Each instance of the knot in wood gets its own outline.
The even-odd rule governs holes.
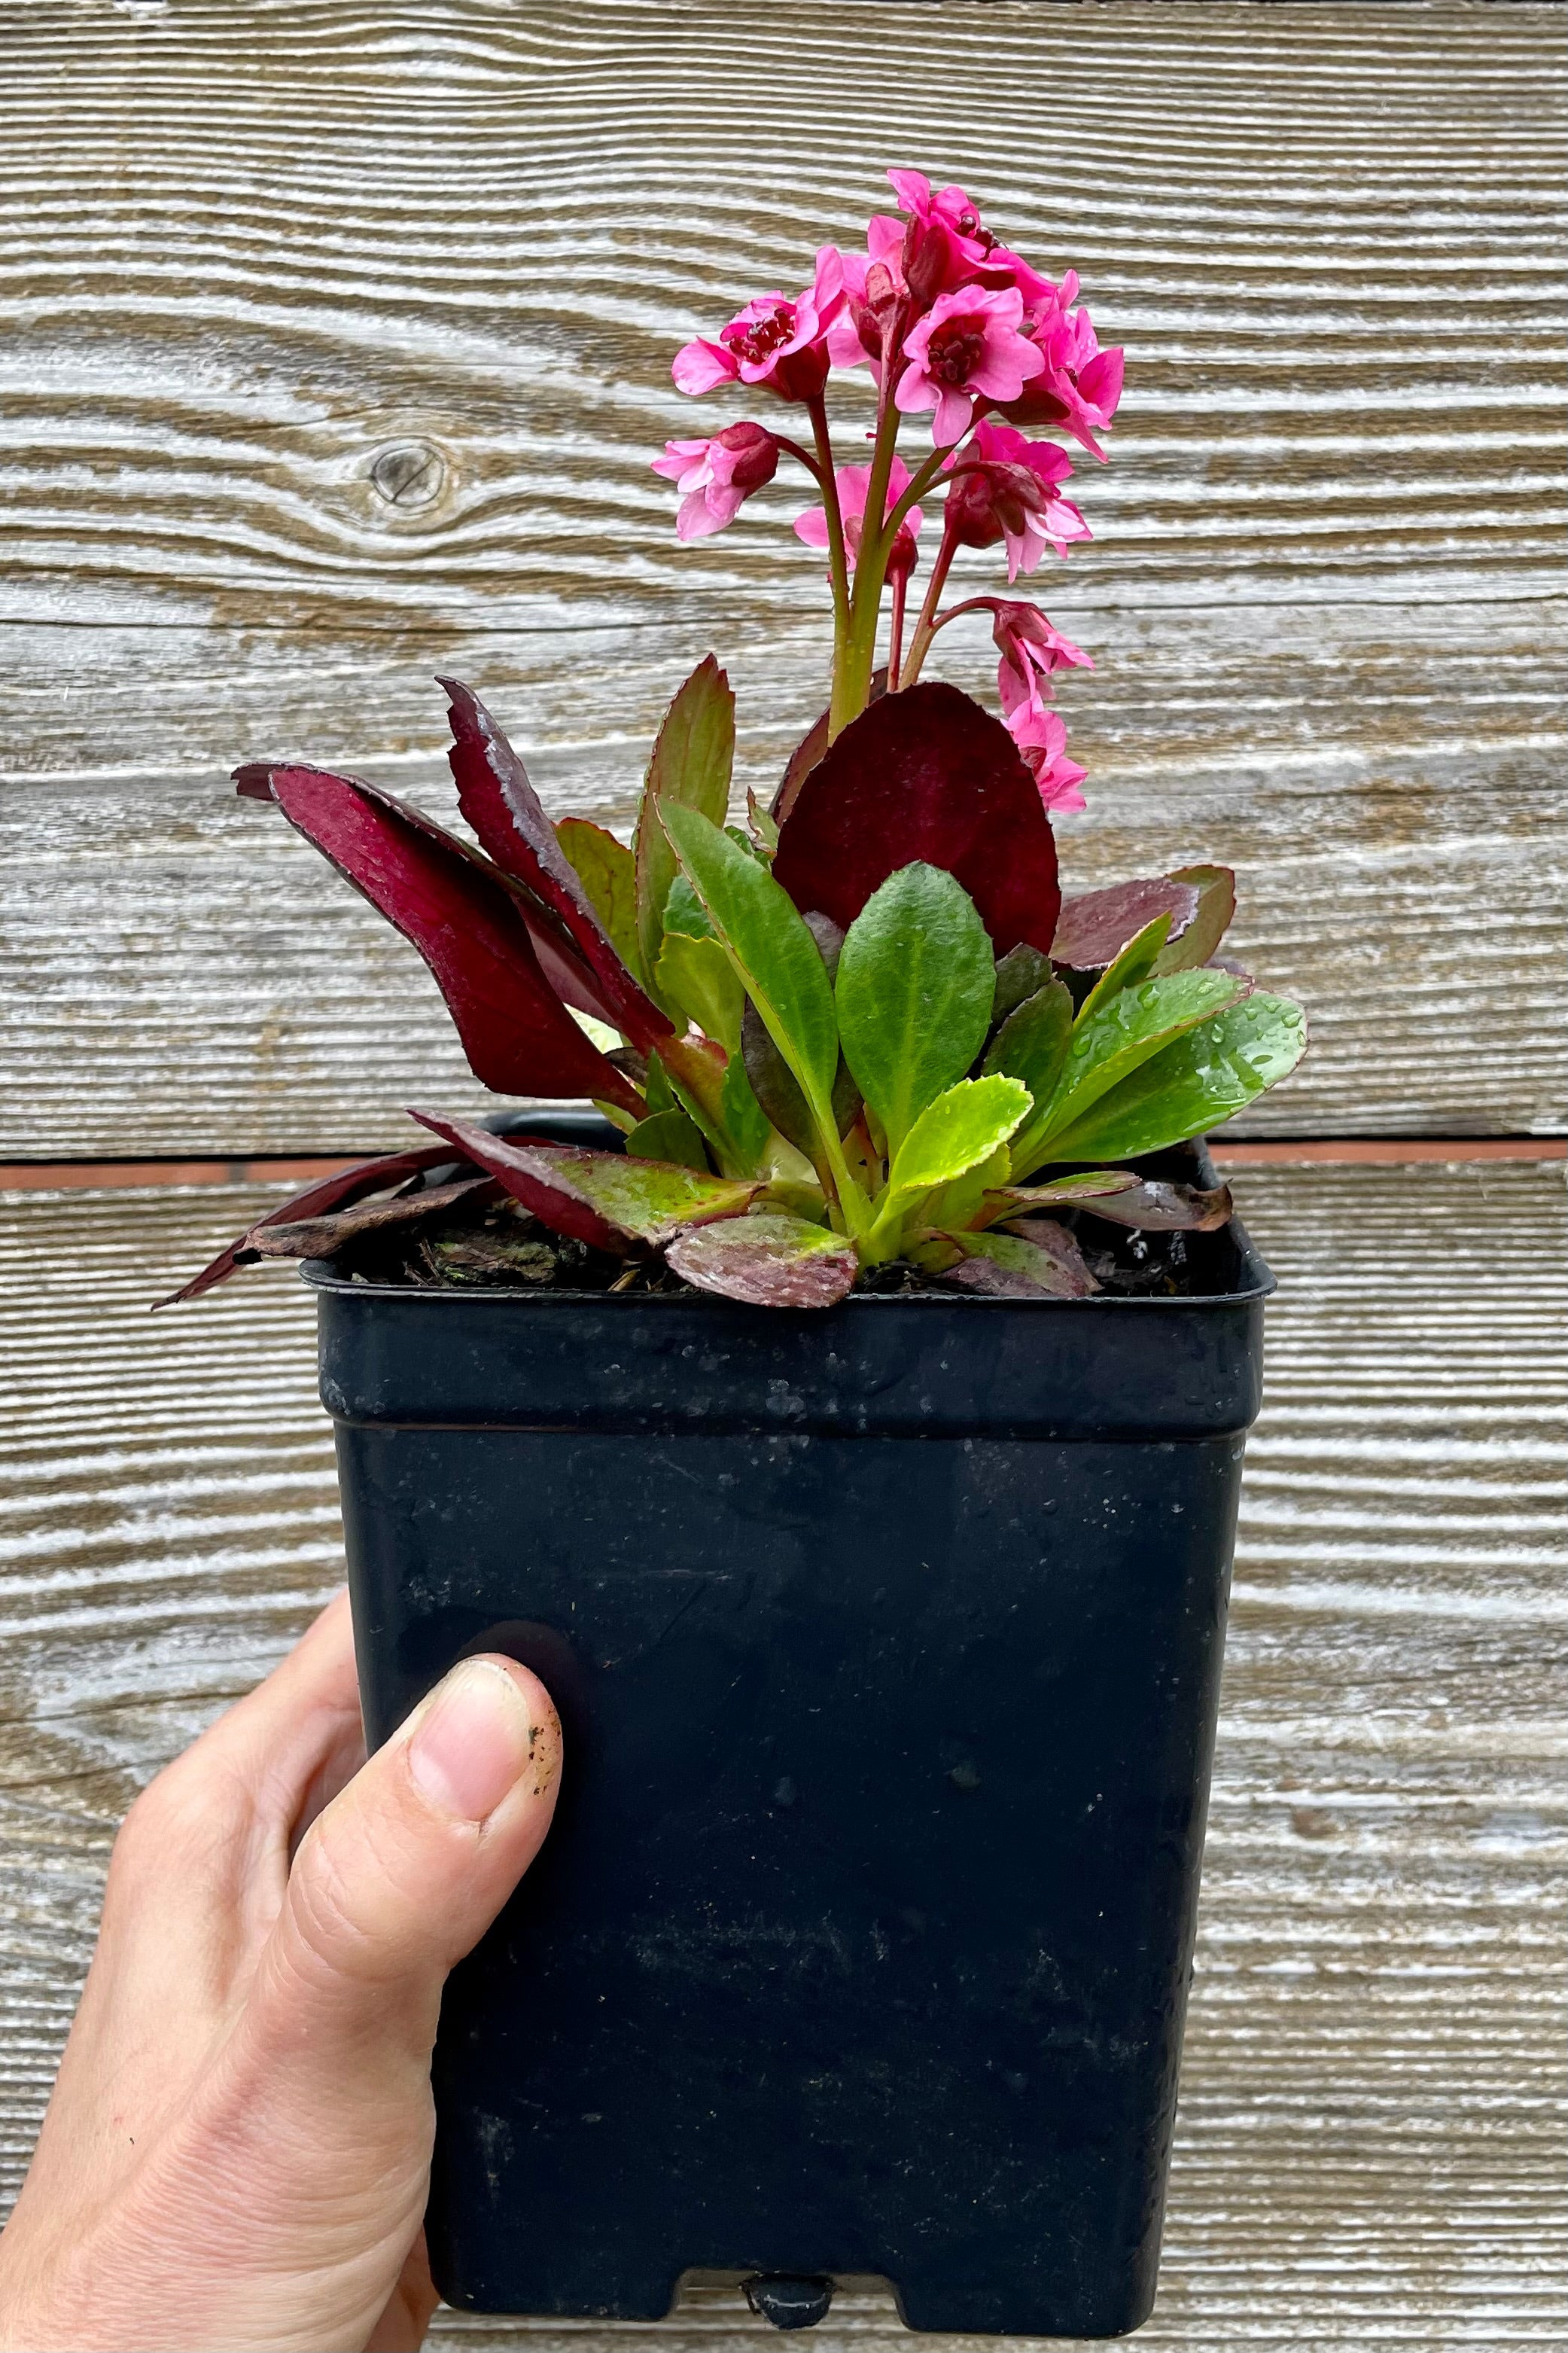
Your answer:
[[[428,441],[415,439],[392,443],[378,452],[371,466],[370,478],[374,488],[385,502],[404,512],[418,511],[434,503],[440,498],[447,478],[447,462],[438,449]]]

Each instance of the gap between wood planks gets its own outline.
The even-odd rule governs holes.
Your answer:
[[[131,1188],[151,1187],[239,1186],[272,1181],[304,1181],[330,1175],[381,1155],[364,1152],[326,1157],[174,1158],[116,1161],[88,1159],[56,1162],[0,1162],[0,1191]],[[1568,1137],[1542,1135],[1478,1138],[1321,1138],[1214,1141],[1209,1147],[1216,1166],[1364,1165],[1394,1166],[1421,1163],[1539,1162],[1568,1158]]]

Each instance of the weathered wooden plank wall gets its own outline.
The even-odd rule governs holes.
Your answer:
[[[7,921],[0,949],[0,1155],[43,1159],[352,1151],[400,1134],[402,1103],[475,1099],[424,972],[268,813],[234,803],[222,778],[238,754],[288,749],[359,767],[443,805],[438,667],[471,676],[515,724],[552,803],[624,823],[661,702],[710,644],[737,679],[746,777],[768,780],[821,693],[817,565],[780,531],[781,491],[721,540],[679,552],[647,455],[696,415],[668,386],[673,346],[876,204],[883,162],[921,162],[971,183],[1042,262],[1079,261],[1100,329],[1131,354],[1111,467],[1079,476],[1099,540],[1046,584],[1052,610],[1100,661],[1064,695],[1093,799],[1062,834],[1079,882],[1205,853],[1239,866],[1243,946],[1312,1007],[1314,1052],[1251,1133],[1481,1137],[1562,1125],[1561,732],[1556,681],[1561,12],[1539,5],[899,7],[894,0],[0,0],[0,812]],[[1245,1206],[1284,1282],[1247,1498],[1167,2254],[1152,2348],[1497,2349],[1563,2341],[1561,1923],[1544,1899],[1561,1862],[1561,1171],[1529,1166],[1249,1169]],[[18,1196],[0,1205],[8,1471],[0,1512],[0,2191],[19,2179],[89,1946],[107,1841],[134,1787],[276,1655],[338,1571],[336,1508],[302,1296],[285,1272],[153,1324],[142,1305],[244,1219],[252,1192]],[[452,2340],[629,2353],[631,2332],[447,2320]],[[889,2307],[873,2293],[841,2299],[822,2352],[893,2342]],[[700,2290],[660,2343],[741,2339],[733,2296]]]
[[[435,0],[372,12],[342,0],[182,0],[136,8],[11,0],[0,160],[0,504],[5,515],[6,998],[14,1082],[0,1111],[0,1155],[331,1150],[393,1138],[405,1102],[471,1092],[424,971],[278,822],[224,791],[235,756],[282,748],[349,763],[441,800],[441,666],[472,676],[513,722],[553,800],[624,822],[658,708],[699,652],[716,645],[741,688],[745,772],[767,781],[821,694],[820,565],[776,522],[794,509],[779,486],[724,537],[679,552],[647,455],[698,414],[668,386],[673,348],[878,203],[882,163],[918,156],[964,179],[1043,262],[1078,261],[1104,334],[1128,343],[1131,380],[1109,470],[1082,469],[1098,541],[1047,583],[1054,610],[1101,661],[1064,700],[1093,775],[1090,815],[1063,827],[1068,871],[1080,884],[1225,847],[1243,874],[1242,946],[1312,1005],[1316,1047],[1294,1087],[1252,1114],[1253,1133],[1535,1133],[1562,1118],[1560,725],[1542,633],[1562,554],[1556,527],[1555,17],[1540,6],[949,8]],[[431,461],[400,499],[383,459],[414,443]],[[978,644],[952,657],[971,683],[984,675]]]

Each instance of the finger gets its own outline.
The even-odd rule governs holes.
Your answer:
[[[287,2021],[290,2047],[309,2050],[317,2085],[339,2068],[351,2093],[363,2082],[363,2047],[395,2048],[423,2080],[446,1973],[477,1942],[540,1849],[553,1811],[562,1763],[560,1724],[544,1686],[525,1668],[503,1657],[485,1656],[460,1662],[316,1821],[300,1847],[276,1929],[258,1975],[255,2007]]]
[[[424,2343],[429,2323],[440,2301],[430,2274],[425,2236],[422,2231],[405,2262],[400,2278],[383,2313],[365,2341],[364,2353],[417,2353]]]

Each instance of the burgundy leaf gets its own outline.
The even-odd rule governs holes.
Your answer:
[[[640,1116],[644,1106],[635,1090],[584,1035],[545,979],[518,900],[491,865],[417,812],[370,785],[305,766],[274,766],[269,773],[272,796],[292,824],[416,946],[438,982],[475,1076],[495,1092],[551,1097],[597,1096]]]
[[[846,929],[888,875],[917,860],[950,871],[973,899],[999,956],[1023,941],[1048,953],[1060,905],[1054,838],[1036,785],[1005,729],[973,700],[946,683],[923,683],[876,702],[844,731],[803,782],[781,836],[773,874],[802,911],[820,910]]]
[[[341,1211],[294,1221],[259,1225],[247,1239],[262,1257],[321,1258],[331,1255],[343,1243],[367,1232],[421,1223],[466,1198],[497,1193],[496,1180],[483,1176],[469,1176],[448,1184],[399,1195],[388,1201],[353,1205]]]
[[[1082,1199],[1081,1208],[1097,1218],[1142,1230],[1215,1230],[1229,1221],[1233,1214],[1233,1200],[1227,1185],[1205,1189],[1149,1178],[1104,1197]],[[1025,1230],[1025,1224],[1013,1223],[1012,1231]],[[1018,1188],[1016,1198],[1021,1200],[1027,1188]]]
[[[658,1247],[685,1227],[740,1213],[761,1188],[763,1179],[725,1180],[684,1166],[548,1143],[503,1140],[464,1124],[414,1111],[410,1116],[449,1139],[548,1226],[594,1247],[624,1255],[637,1246]]]
[[[1173,918],[1166,944],[1180,936],[1192,923],[1199,907],[1200,891],[1194,885],[1168,876],[1140,878],[1064,900],[1049,952],[1055,964],[1083,971],[1103,971],[1141,931],[1161,915],[1170,912]]]
[[[572,942],[590,970],[607,1010],[604,1017],[644,1053],[672,1034],[672,1023],[633,978],[614,946],[573,865],[563,852],[519,755],[478,697],[460,681],[439,679],[448,696],[454,742],[448,754],[462,813],[488,853],[502,870],[524,882],[565,926]]]
[[[789,1215],[766,1213],[731,1218],[682,1232],[667,1247],[666,1259],[671,1269],[691,1285],[749,1303],[773,1307],[821,1308],[837,1304],[852,1288],[858,1268],[854,1246],[827,1229]]]
[[[792,754],[769,809],[775,823],[781,825],[790,814],[807,775],[819,764],[827,750],[830,712],[825,709]],[[886,694],[888,672],[885,664],[875,671],[871,681],[869,700],[874,702]]]
[[[450,1147],[426,1146],[355,1164],[313,1182],[228,1245],[188,1283],[155,1304],[158,1308],[196,1298],[226,1280],[237,1267],[263,1254],[255,1238],[264,1228],[320,1217],[364,1196],[384,1191],[416,1174],[452,1159]]]
[[[1100,1288],[1085,1265],[1074,1238],[1054,1219],[1037,1218],[1020,1220],[1013,1232],[956,1233],[951,1237],[967,1254],[962,1261],[939,1276],[941,1282],[991,1296],[1027,1298],[1084,1298]]]

